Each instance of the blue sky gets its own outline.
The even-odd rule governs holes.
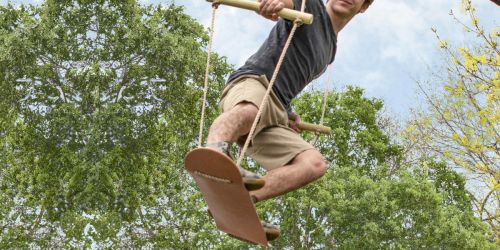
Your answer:
[[[463,22],[469,22],[460,9],[460,0],[376,0],[365,14],[357,15],[340,33],[338,39],[338,48],[335,62],[326,74],[312,84],[311,88],[323,88],[327,78],[331,79],[329,89],[342,90],[345,85],[354,85],[364,87],[368,96],[383,99],[389,112],[403,121],[408,118],[411,108],[421,107],[423,102],[421,97],[417,95],[416,80],[424,81],[431,78],[431,73],[438,73],[444,59],[437,46],[438,42],[431,30],[432,27],[437,29],[441,36],[451,42],[452,46],[466,46],[470,39],[464,35],[463,28],[455,22],[449,14],[451,9]],[[244,63],[247,58],[257,50],[273,25],[272,21],[262,18],[253,12],[225,6],[221,6],[218,11],[215,32],[214,51],[228,58],[230,63],[237,67]],[[138,0],[144,4],[174,3],[185,7],[185,11],[207,27],[210,23],[211,5],[204,0]],[[500,26],[500,8],[488,0],[473,0],[480,22],[488,30]],[[12,1],[12,3],[42,3],[42,0]],[[0,4],[5,4],[8,0],[0,0]],[[428,86],[431,90],[434,86]]]

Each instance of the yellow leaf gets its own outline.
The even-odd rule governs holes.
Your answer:
[[[479,56],[475,58],[479,63],[483,64],[487,64],[487,56],[485,55],[481,55],[483,56]]]
[[[443,115],[444,117],[444,119],[449,120],[450,118],[450,111],[445,111]]]
[[[439,47],[443,49],[447,48],[448,44],[446,41],[442,40],[440,41],[439,42]]]
[[[463,84],[459,84],[457,87],[456,91],[456,95],[459,96],[461,96],[463,93],[463,86],[464,88]]]
[[[481,110],[479,113],[480,121],[479,120],[480,124],[481,125],[485,125],[487,121],[486,112],[485,110]]]
[[[489,117],[490,121],[493,123],[495,123],[500,120],[500,109],[497,109],[495,113]]]
[[[480,171],[484,172],[488,172],[489,170],[487,166],[483,163],[476,163],[476,166],[475,167]]]
[[[447,149],[444,153],[444,156],[448,158],[452,155],[450,153]]]
[[[494,187],[498,184],[494,177],[491,177],[490,180],[490,186]]]
[[[469,58],[465,60],[465,66],[468,71],[470,71],[474,72],[478,70],[477,63],[476,61]]]
[[[469,141],[467,137],[465,136],[464,135],[461,139],[462,144],[465,146],[469,145]]]
[[[500,88],[500,80],[498,77],[497,79],[493,79],[492,84],[493,82],[493,87],[496,88]]]

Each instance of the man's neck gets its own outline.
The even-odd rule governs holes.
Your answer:
[[[338,36],[338,34],[347,24],[352,18],[352,17],[348,19],[342,18],[334,14],[332,9],[328,6],[327,7],[327,12],[330,18],[331,23],[333,28],[333,30]]]

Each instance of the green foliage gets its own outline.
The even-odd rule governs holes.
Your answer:
[[[380,129],[377,124],[376,117],[377,113],[384,106],[380,100],[369,100],[363,97],[363,90],[356,88],[349,88],[346,93],[333,93],[328,97],[327,106],[329,109],[324,118],[324,123],[333,129],[332,134],[330,138],[323,138],[317,144],[321,151],[332,164],[339,165],[353,164],[358,166],[357,170],[369,175],[372,171],[371,167],[384,162],[389,158],[397,161],[400,156],[400,148],[396,145],[391,145],[388,138]],[[321,93],[305,93],[301,98],[308,101],[300,101],[296,103],[296,108],[306,121],[319,122],[320,118],[318,114],[320,103]],[[311,138],[311,135],[307,136],[305,138]]]
[[[2,192],[1,224],[3,231],[0,241],[5,247],[26,246],[35,242],[40,246],[81,246],[90,244],[89,239],[116,244],[115,235],[130,223],[129,228],[140,218],[141,211],[157,205],[159,201],[185,188],[179,181],[186,178],[180,167],[183,163],[182,157],[192,145],[196,135],[197,121],[201,92],[199,85],[203,80],[207,38],[202,26],[183,13],[182,8],[172,5],[161,7],[140,7],[136,1],[102,1],[46,1],[43,5],[17,8],[10,5],[0,7],[0,108],[1,160],[0,185]],[[215,54],[210,82],[214,82],[208,104],[214,107],[229,65]],[[85,238],[84,225],[93,225]],[[178,201],[168,199],[163,205],[168,206]],[[217,110],[213,108],[207,115],[212,118]],[[136,236],[129,236],[132,243]]]

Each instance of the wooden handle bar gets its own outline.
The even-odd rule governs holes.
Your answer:
[[[313,14],[305,13],[298,11],[290,9],[284,8],[277,14],[283,18],[294,22],[297,18],[301,20],[302,23],[307,24],[311,24],[313,21]],[[206,0],[212,3],[217,3],[230,6],[246,9],[248,10],[259,11],[260,2],[258,2],[247,0]]]
[[[301,130],[315,132],[317,132],[325,134],[329,134],[332,132],[331,128],[326,126],[309,123],[305,122],[302,122],[296,125]]]

